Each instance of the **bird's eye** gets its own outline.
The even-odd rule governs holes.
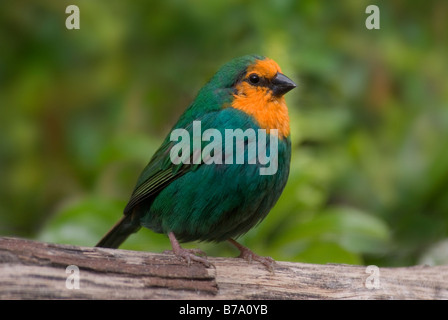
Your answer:
[[[256,84],[258,83],[260,79],[258,75],[254,73],[250,75],[249,76],[249,80],[252,84]]]

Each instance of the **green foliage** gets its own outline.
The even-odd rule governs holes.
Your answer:
[[[39,2],[3,1],[0,6],[0,234],[22,236],[50,241],[91,246],[119,219],[140,172],[176,120],[209,77],[225,62],[237,56],[254,53],[274,58],[287,75],[300,85],[286,97],[290,109],[293,149],[291,175],[287,186],[278,204],[260,225],[240,239],[258,253],[284,260],[320,263],[338,262],[359,264],[410,265],[425,261],[441,263],[448,254],[443,245],[448,237],[448,49],[448,3],[444,1],[377,1],[381,14],[381,30],[367,30],[364,25],[368,1],[174,1],[77,1],[81,14],[81,30],[65,29],[65,2],[44,0]],[[170,248],[166,237],[143,229],[124,244],[127,249],[162,251]],[[236,255],[235,251],[225,244],[192,243],[186,247],[199,246],[211,255]]]

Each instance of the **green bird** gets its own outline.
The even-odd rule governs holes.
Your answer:
[[[140,175],[123,216],[99,242],[96,247],[117,248],[131,235],[143,226],[156,232],[168,235],[174,254],[189,262],[196,261],[207,266],[211,265],[198,249],[183,249],[178,242],[201,241],[219,242],[227,240],[240,250],[242,258],[259,261],[272,270],[275,261],[269,257],[260,257],[234,240],[248,231],[264,219],[279,198],[287,182],[290,166],[291,148],[289,118],[284,94],[296,87],[295,83],[284,75],[276,62],[263,56],[247,55],[232,60],[224,65],[199,92],[192,104],[186,109]]]

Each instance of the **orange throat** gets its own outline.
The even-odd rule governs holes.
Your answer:
[[[237,94],[234,95],[234,100],[231,105],[234,108],[240,110],[253,117],[259,125],[261,129],[265,129],[268,134],[273,128],[278,130],[279,139],[288,137],[290,133],[289,118],[288,111],[284,97],[275,97],[267,88],[259,87],[251,87],[248,83],[244,82],[237,86]]]
[[[252,86],[246,81],[242,81],[236,85],[236,92],[231,106],[236,109],[240,110],[253,117],[259,125],[261,129],[265,129],[268,134],[272,129],[277,129],[279,138],[283,139],[289,136],[290,132],[288,111],[284,97],[274,96],[271,90],[266,87],[260,86]],[[281,73],[281,69],[275,61],[268,58],[262,60],[258,60],[247,69],[246,78],[252,73],[255,73],[261,77],[268,79],[272,79],[277,73]]]

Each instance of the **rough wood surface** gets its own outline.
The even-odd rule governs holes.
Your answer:
[[[375,276],[377,282],[372,282],[372,272],[364,266],[332,264],[324,265],[284,262],[277,262],[275,273],[271,273],[258,263],[249,264],[243,260],[235,258],[209,258],[216,268],[206,268],[196,263],[189,266],[171,254],[164,254],[53,244],[13,238],[0,238],[0,299],[448,299],[448,266],[419,266],[403,268],[379,268]],[[67,289],[67,279],[74,275],[67,271],[67,267],[75,264],[79,269],[79,289]]]

